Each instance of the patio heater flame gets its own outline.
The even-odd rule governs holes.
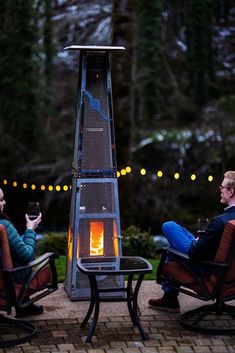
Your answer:
[[[103,256],[104,254],[104,223],[102,222],[91,222],[90,225],[90,255],[93,256]]]

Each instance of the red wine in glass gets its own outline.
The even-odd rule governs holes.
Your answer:
[[[39,216],[40,212],[40,206],[39,202],[29,202],[28,204],[27,213],[30,220],[34,220],[35,219]]]
[[[209,224],[209,219],[207,218],[200,218],[198,219],[197,232],[197,236],[199,237],[205,233],[207,228]]]

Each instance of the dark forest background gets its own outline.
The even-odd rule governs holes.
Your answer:
[[[131,167],[132,172],[119,178],[119,187],[121,222],[123,230],[132,224],[155,233],[160,231],[161,223],[170,218],[191,226],[199,216],[211,217],[221,211],[218,188],[225,170],[233,170],[235,153],[235,97],[234,93],[235,73],[235,1],[231,0],[80,0],[0,0],[0,151],[0,185],[4,190],[7,201],[6,210],[17,224],[22,221],[28,200],[40,200],[44,217],[43,227],[47,229],[66,229],[68,225],[70,201],[70,191],[63,191],[63,185],[71,185],[71,165],[73,153],[74,124],[78,67],[78,53],[64,52],[63,48],[72,44],[89,45],[124,45],[127,51],[112,55],[113,96],[118,164],[119,171],[127,166]],[[61,191],[48,191],[48,185],[61,185]],[[146,175],[139,174],[141,167],[146,169]],[[46,186],[44,192],[40,188],[41,184]],[[174,178],[175,173],[179,173],[179,179]],[[191,179],[192,174],[196,174],[196,180]],[[210,182],[207,176],[214,176]],[[161,178],[157,171],[164,173]],[[35,183],[35,190],[30,189]]]

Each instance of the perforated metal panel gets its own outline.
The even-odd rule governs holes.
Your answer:
[[[102,55],[92,55],[87,57],[87,68],[84,109],[84,116],[86,117],[83,122],[83,136],[81,148],[82,152],[80,156],[81,172],[99,172],[103,170],[113,169],[113,164],[111,146],[111,134],[109,120],[108,97],[106,65],[106,56]]]

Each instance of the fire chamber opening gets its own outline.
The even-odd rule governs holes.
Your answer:
[[[100,255],[100,256],[104,255],[104,223],[102,222],[91,222],[90,225],[90,254],[91,256],[95,256]]]

